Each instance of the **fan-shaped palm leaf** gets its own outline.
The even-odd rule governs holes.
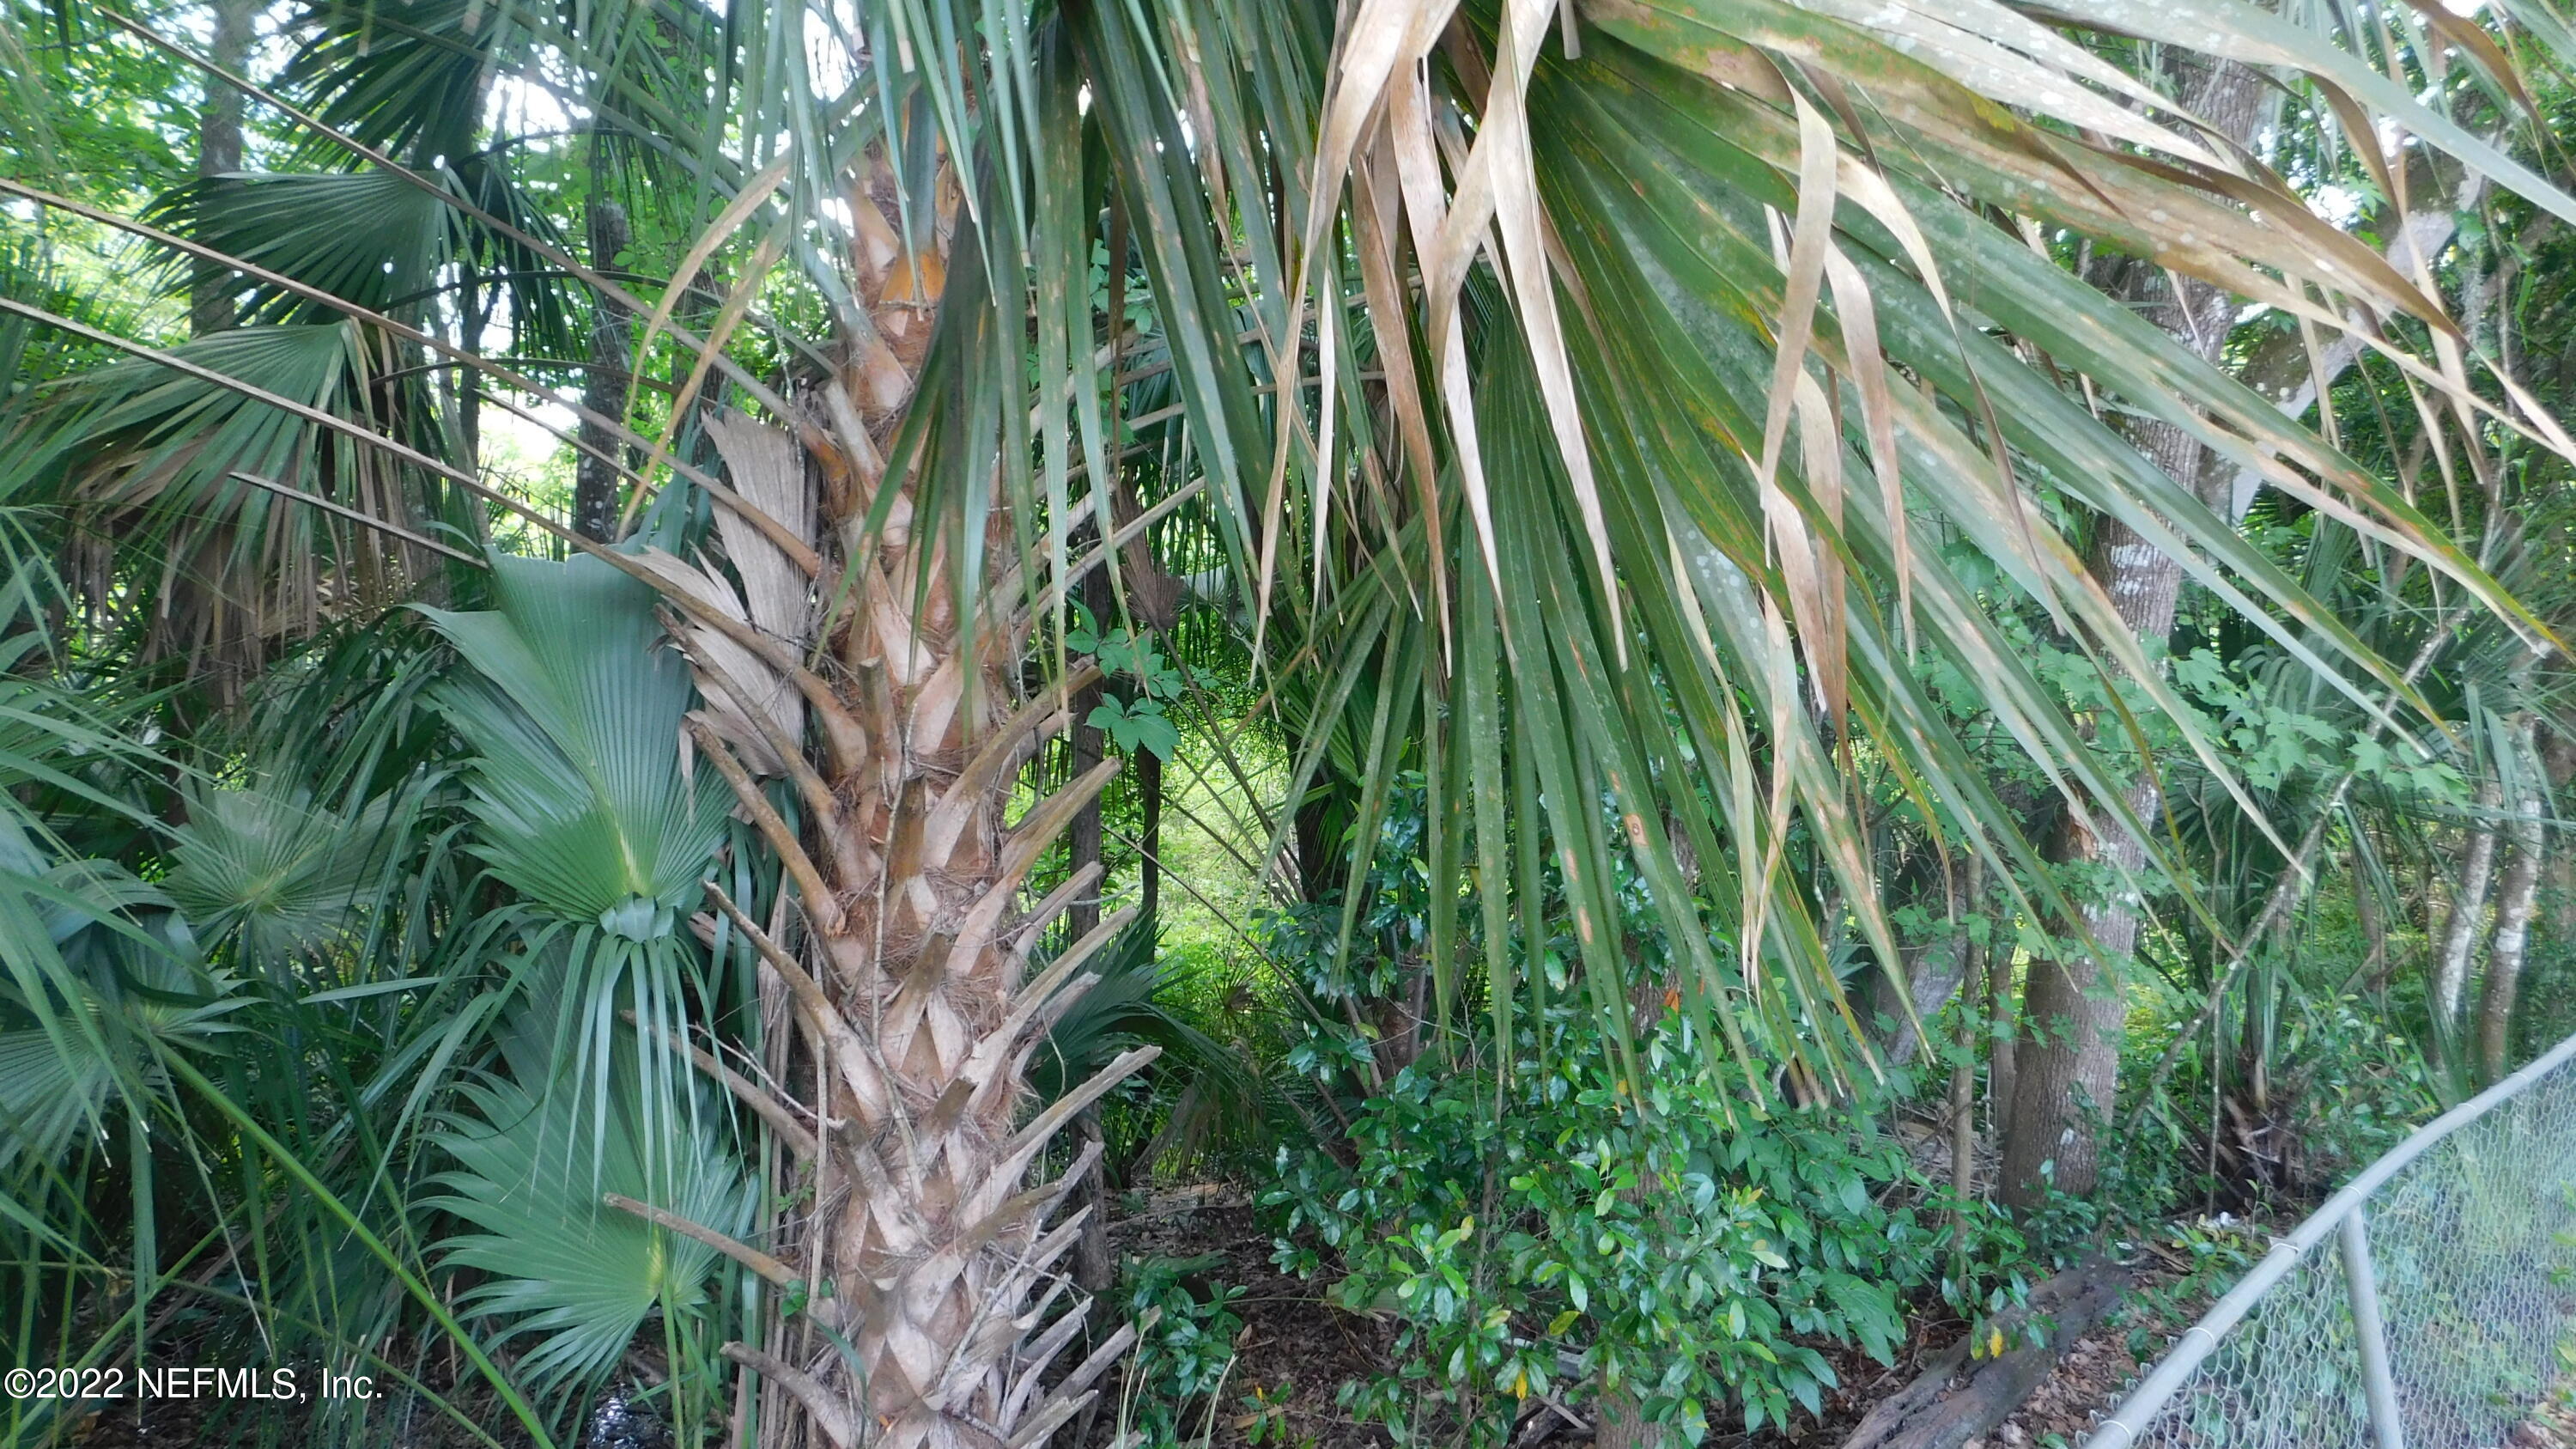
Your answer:
[[[159,198],[144,218],[225,252],[378,311],[419,310],[441,267],[451,260],[459,219],[444,199],[379,170],[299,174],[245,173],[206,178]],[[291,298],[260,297],[245,314],[256,321],[313,321],[310,307]],[[194,268],[176,268],[183,288]]]
[[[427,552],[372,529],[335,527],[330,517],[279,493],[310,492],[372,517],[414,522],[429,502],[425,481],[384,454],[235,390],[239,383],[375,428],[416,429],[426,425],[416,385],[380,386],[388,364],[379,339],[355,322],[248,326],[179,345],[170,353],[223,379],[183,374],[146,359],[116,364],[52,384],[19,416],[1,463],[0,488],[59,500],[79,540],[74,581],[104,614],[133,623],[153,649],[176,648],[211,662],[254,663],[270,639],[317,628],[327,612],[363,612],[432,570]],[[240,480],[244,472],[278,485],[273,489]]]
[[[632,1046],[619,1049],[603,1098],[570,1078],[557,1061],[552,993],[543,993],[520,1012],[502,1043],[510,1074],[462,1084],[463,1106],[445,1116],[433,1139],[458,1165],[432,1179],[441,1192],[418,1205],[454,1214],[475,1230],[442,1241],[442,1262],[489,1276],[463,1296],[465,1318],[503,1318],[502,1340],[534,1336],[518,1368],[540,1392],[592,1380],[617,1364],[650,1311],[684,1316],[704,1309],[719,1256],[708,1245],[606,1207],[603,1197],[614,1192],[733,1237],[747,1232],[756,1194],[711,1102],[677,1115],[647,1109]]]
[[[221,252],[324,291],[376,313],[414,322],[434,317],[442,289],[470,277],[476,286],[503,289],[514,351],[576,356],[566,279],[520,241],[457,208],[459,198],[501,221],[508,229],[554,243],[560,235],[542,208],[487,156],[461,157],[436,171],[446,191],[426,191],[383,169],[305,173],[239,173],[202,179],[159,198],[143,218]],[[338,321],[340,314],[263,282],[248,281],[245,317],[255,321],[313,323]],[[172,288],[183,291],[201,284],[206,265],[184,260],[170,268]]]
[[[14,1201],[51,1199],[60,1186],[58,1159],[77,1133],[105,1134],[116,1119],[133,1128],[159,1112],[167,1083],[159,1062],[165,1053],[201,1050],[233,1029],[227,1019],[248,1003],[229,973],[205,967],[187,922],[170,909],[166,894],[109,861],[58,858],[8,810],[0,808],[0,1191]],[[148,1171],[135,1178],[137,1195],[151,1191]]]
[[[292,960],[363,931],[370,901],[380,896],[394,845],[408,836],[408,819],[419,798],[377,797],[345,815],[315,804],[300,791],[273,782],[193,792],[186,823],[172,829],[171,870],[163,884],[173,900],[209,939],[232,938],[243,963],[282,974]]]
[[[687,665],[662,643],[649,589],[592,558],[553,563],[495,555],[492,560],[495,610],[476,614],[424,610],[477,671],[444,687],[439,702],[475,754],[471,779],[479,831],[475,848],[502,879],[554,914],[640,941],[669,935],[677,912],[694,904],[724,830],[719,780],[685,773],[677,742],[692,695]]]

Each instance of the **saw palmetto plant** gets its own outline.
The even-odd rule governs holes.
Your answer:
[[[283,67],[206,54],[173,11],[80,1],[20,24],[179,65],[261,117],[267,163],[124,209],[1,178],[12,221],[108,237],[133,276],[230,298],[235,325],[184,342],[70,313],[14,270],[0,318],[59,349],[6,407],[0,505],[40,505],[72,564],[51,610],[225,707],[266,659],[296,656],[262,699],[342,679],[349,692],[301,725],[334,778],[200,781],[162,884],[63,882],[40,834],[10,867],[11,1064],[77,1063],[94,1144],[131,1121],[229,1133],[262,1181],[225,1200],[250,1221],[292,1180],[319,1257],[381,1275],[360,1327],[444,1334],[541,1438],[544,1389],[615,1367],[613,1324],[733,1317],[734,1431],[768,1445],[1031,1449],[1078,1414],[1128,1338],[1087,1326],[1060,1266],[1081,1225],[1056,1209],[1090,1159],[1050,1149],[1061,1127],[1153,1054],[1141,1045],[1033,1103],[1030,1062],[1131,918],[1047,940],[1098,867],[1030,888],[1059,839],[1118,773],[1115,755],[1040,794],[1024,768],[1118,661],[1067,647],[1066,607],[1100,578],[1129,619],[1169,611],[1176,582],[1138,559],[1188,534],[1192,594],[1226,599],[1267,704],[1294,712],[1291,799],[1346,749],[1351,841],[1373,842],[1398,768],[1422,772],[1429,878],[1480,885],[1430,902],[1431,1009],[1515,1011],[1513,918],[1560,890],[1610,1050],[1627,1052],[1635,974],[1611,863],[1625,862],[1680,967],[1669,989],[1750,1114],[1877,1069],[1830,958],[1853,935],[1899,960],[1850,769],[1863,756],[1898,774],[1923,818],[2078,938],[2107,908],[2065,898],[1917,667],[1940,660],[2047,783],[2122,890],[2180,877],[2128,746],[2155,719],[2260,830],[2266,817],[2162,673],[2140,598],[2187,577],[2353,709],[2418,728],[2417,679],[2239,533],[2201,475],[2246,476],[2416,566],[2528,645],[2555,640],[2439,521],[2107,283],[2098,258],[2350,341],[2401,376],[2475,488],[2492,448],[2576,448],[2464,335],[2423,272],[2334,227],[2269,163],[2262,134],[2196,114],[2176,77],[2236,72],[2363,155],[2402,208],[2392,155],[2425,147],[2572,221],[2576,203],[2517,159],[2523,75],[2487,27],[2433,5],[2352,29],[2233,0],[1848,6],[1835,0],[1079,0],[704,7],[681,0],[283,4],[267,12]],[[579,1133],[620,1251],[669,1244],[650,1291],[553,1297],[495,1241],[573,1212],[493,1186]],[[195,1065],[250,1000],[321,1012],[367,1059],[327,1093],[346,1116],[263,1125],[282,1088]],[[483,465],[497,417],[554,418],[615,506],[574,523]],[[199,984],[170,1015],[62,956],[76,911]],[[2119,683],[2119,709],[2076,718],[2000,617],[2027,606]],[[108,1350],[152,1322],[152,1296],[238,1281],[203,1265],[250,1256],[216,1231],[179,1266],[147,1264]],[[67,1182],[35,1183],[21,1226],[75,1260],[107,1230]],[[728,1089],[769,1206],[692,1174],[735,1128],[696,1078]],[[2473,129],[2418,82],[2468,74],[2505,122]],[[2519,2],[2489,17],[2525,49],[2568,39],[2547,9]],[[51,1143],[71,1129],[52,1106],[7,1130]],[[460,1316],[429,1280],[487,1274]],[[757,1285],[733,1300],[702,1286],[720,1259]],[[344,1289],[307,1274],[307,1322]]]

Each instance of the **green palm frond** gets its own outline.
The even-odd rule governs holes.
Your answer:
[[[299,174],[249,173],[205,178],[159,198],[143,218],[229,254],[381,312],[418,311],[437,275],[456,249],[457,215],[441,198],[380,170]],[[270,295],[254,300],[245,317],[262,321],[337,321],[292,298]],[[195,268],[176,266],[173,285],[185,291]]]
[[[694,37],[657,48],[622,10],[570,51],[587,87],[632,55],[683,94],[737,108],[726,174],[780,178],[733,213],[866,346],[830,218],[852,157],[880,157],[889,222],[903,235],[958,229],[939,333],[887,471],[958,532],[945,560],[966,590],[1007,569],[1041,588],[1108,453],[1085,268],[1110,203],[1130,226],[1187,457],[1256,630],[1369,712],[1358,766],[1366,778],[1424,721],[1443,863],[1510,877],[1500,821],[1518,816],[1582,873],[1635,855],[1665,933],[1692,946],[1695,1006],[1732,1003],[1803,1039],[1845,1013],[1823,958],[1827,906],[1781,872],[1805,851],[1885,960],[1896,956],[1837,764],[1856,741],[1892,760],[1928,811],[2002,863],[2032,864],[2027,845],[1907,665],[1926,649],[1991,687],[1996,724],[2079,809],[2119,815],[2116,771],[2008,646],[1993,605],[2031,606],[2074,637],[2231,792],[2225,760],[2127,633],[2071,536],[2086,514],[2125,521],[2358,704],[2403,688],[2393,667],[2128,443],[2105,409],[2164,420],[2281,490],[2439,568],[2528,635],[2536,622],[2403,497],[2067,269],[2065,255],[2095,246],[2208,280],[2327,332],[2354,330],[2471,427],[2567,441],[2509,382],[2409,351],[2389,323],[2457,342],[2440,302],[2100,51],[2127,35],[2276,70],[2344,124],[2385,118],[2563,213],[2576,202],[2381,75],[2382,61],[2232,2],[2152,14],[2109,0],[2034,16],[1998,5],[1864,12],[1822,0],[1604,0],[1567,16],[1545,0],[1422,10],[1160,0],[1004,17],[978,50],[948,43],[990,18],[908,6],[868,11],[817,60],[791,16],[729,17],[743,63],[731,89],[700,90]],[[463,1],[397,38],[407,59],[380,65],[359,9],[316,11],[323,36],[297,78],[332,120],[429,162],[463,153],[426,129],[457,117],[469,59],[516,64],[561,17]],[[1668,814],[1653,797],[1689,769],[1714,778]],[[1020,557],[988,557],[993,510],[1008,509]],[[1443,1000],[1455,996],[1458,939],[1442,929]],[[1046,382],[1023,410],[1030,350]],[[735,365],[747,393],[795,410]],[[1587,567],[1553,569],[1570,537]]]
[[[720,1258],[709,1246],[605,1206],[603,1196],[618,1193],[736,1238],[748,1231],[758,1188],[744,1173],[715,1104],[696,1101],[693,1110],[647,1109],[648,1085],[629,1046],[619,1049],[603,1094],[589,1090],[556,1064],[550,997],[542,995],[523,1009],[502,1042],[510,1074],[460,1084],[461,1107],[444,1116],[432,1139],[457,1165],[431,1179],[438,1192],[417,1205],[452,1214],[473,1229],[442,1240],[440,1262],[487,1276],[462,1299],[466,1319],[502,1319],[499,1342],[531,1337],[517,1370],[540,1394],[595,1380],[618,1363],[650,1312],[686,1317],[707,1308]]]
[[[163,894],[101,862],[79,861],[58,865],[34,878],[1,876],[0,930],[10,929],[18,901],[32,896],[45,932],[43,956],[10,955],[10,973],[0,985],[0,1116],[0,1170],[16,1162],[51,1163],[75,1132],[103,1132],[113,1111],[156,1114],[168,1085],[155,1062],[164,1051],[199,1052],[238,1031],[232,1019],[248,1002],[230,973],[203,967],[185,921],[168,911]]]
[[[2407,500],[2035,247],[2084,237],[2205,278],[2330,328],[2303,285],[2374,315],[2448,326],[2433,298],[2312,216],[2278,178],[2129,103],[2162,104],[2057,31],[1995,6],[1958,16],[1713,1],[1586,6],[1578,58],[1556,43],[1547,4],[1466,9],[1490,81],[1397,7],[1361,7],[1335,38],[1342,67],[1325,99],[1305,264],[1326,380],[1316,398],[1328,451],[1342,319],[1362,290],[1376,337],[1418,334],[1417,375],[1379,415],[1343,398],[1354,458],[1397,451],[1364,431],[1394,422],[1416,460],[1471,441],[1410,527],[1355,550],[1386,504],[1353,487],[1327,496],[1332,454],[1286,511],[1300,533],[1265,564],[1287,585],[1305,565],[1349,592],[1325,614],[1326,676],[1365,717],[1349,735],[1401,742],[1424,719],[1445,850],[1472,817],[1486,881],[1508,876],[1497,827],[1539,802],[1606,1013],[1622,977],[1604,868],[1625,853],[1648,881],[1655,920],[1694,960],[1692,1001],[1775,1051],[1829,1045],[1843,1008],[1823,951],[1835,923],[1782,872],[1782,850],[1811,859],[1886,961],[1896,956],[1836,759],[1848,740],[1895,764],[1937,821],[2014,865],[2036,862],[1913,666],[1931,651],[1980,682],[1999,724],[2079,808],[2120,814],[2117,775],[2009,644],[1991,599],[1949,565],[1968,557],[2084,640],[2259,822],[2217,743],[2157,676],[2050,511],[2061,497],[2136,528],[2322,680],[2371,710],[2397,668],[2111,427],[2067,375],[2190,433],[2292,495],[2444,570],[2528,636],[2533,617]],[[2195,47],[2289,64],[2531,189],[2544,208],[2568,198],[2334,55],[2280,53],[2277,26],[2242,7],[2211,7]],[[2451,403],[2564,448],[2546,415],[2452,391]],[[1474,133],[1452,216],[1425,211],[1467,125]],[[1423,276],[1428,298],[1352,282],[1355,270]],[[2033,222],[2018,238],[1962,199]],[[1487,263],[1512,312],[1478,301]],[[1456,971],[1458,938],[1443,930],[1432,959]],[[1357,777],[1382,777],[1394,758],[1374,748]],[[1420,689],[1421,703],[1385,706],[1388,685]],[[1489,971],[1511,971],[1489,920]],[[1249,105],[1214,131],[1262,127]],[[2059,125],[2126,139],[2074,143]],[[1114,130],[1125,97],[1094,101]]]
[[[409,818],[419,798],[378,797],[345,814],[320,806],[299,790],[266,782],[191,793],[186,823],[172,829],[171,866],[163,887],[206,938],[232,940],[242,963],[283,976],[291,961],[364,932],[370,903],[382,897],[394,848],[409,835]]]
[[[1163,1048],[1154,1069],[1158,1075],[1180,1074],[1205,1085],[1205,1094],[1224,1107],[1247,1107],[1257,1090],[1239,1057],[1171,1008],[1164,999],[1185,979],[1182,964],[1160,954],[1160,931],[1153,919],[1140,917],[1084,962],[1084,974],[1097,974],[1100,980],[1074,996],[1030,1058],[1030,1087],[1040,1102],[1049,1102],[1085,1082],[1128,1049],[1147,1043]]]
[[[470,613],[424,610],[476,671],[444,686],[438,701],[475,757],[470,778],[479,830],[475,847],[500,878],[554,915],[640,942],[670,935],[675,913],[693,905],[724,832],[723,785],[711,772],[687,775],[677,742],[693,694],[687,667],[662,641],[650,589],[592,558],[555,563],[495,555],[492,559],[495,611]]]
[[[145,507],[166,497],[174,510],[228,484],[229,469],[252,471],[292,484],[310,484],[313,465],[304,421],[213,383],[139,360],[118,363],[56,386],[44,421],[49,454],[35,466],[76,467],[101,503]],[[171,353],[249,386],[330,411],[346,411],[364,384],[367,363],[357,327],[336,323],[241,328],[179,345]],[[235,482],[230,489],[257,493]]]
[[[530,26],[530,6],[484,0],[444,0],[389,13],[360,4],[319,4],[298,17],[313,28],[282,77],[285,88],[309,100],[326,123],[387,151],[423,162],[462,157],[473,148],[493,72],[523,65],[537,43]],[[308,133],[300,138],[308,160],[335,165],[345,155],[325,138]]]
[[[2245,752],[2123,612],[2086,540],[2117,522],[2192,581],[2195,612],[2285,709],[2493,758],[2498,694],[2565,622],[2544,589],[2315,430],[2104,289],[2115,272],[2197,278],[2398,378],[2446,472],[2487,483],[2496,462],[2576,452],[2427,279],[2310,205],[2315,155],[2385,191],[2374,229],[2407,222],[2391,159],[2433,151],[2569,221],[2576,202],[2525,162],[2523,43],[2576,44],[2544,5],[2382,22],[2239,0],[1464,0],[1135,0],[706,8],[685,0],[318,0],[285,13],[294,174],[189,186],[156,213],[192,238],[363,308],[245,283],[256,325],[181,348],[215,378],[126,364],[13,394],[0,430],[0,507],[70,509],[90,599],[196,625],[182,579],[234,609],[360,619],[431,578],[429,564],[235,479],[243,471],[398,523],[454,498],[366,446],[238,396],[261,387],[467,470],[475,401],[535,390],[476,352],[505,320],[536,371],[593,363],[646,439],[582,419],[642,476],[626,513],[718,533],[751,598],[755,530],[779,547],[771,618],[627,545],[564,537],[571,564],[490,558],[488,608],[423,613],[464,662],[432,692],[444,730],[409,723],[443,648],[310,669],[369,699],[288,738],[347,741],[351,757],[194,793],[156,886],[70,859],[51,802],[89,792],[160,841],[96,759],[67,760],[56,700],[0,686],[0,1101],[16,1180],[189,1065],[236,1013],[130,1024],[141,1005],[257,998],[277,1042],[348,1044],[368,1074],[340,1117],[301,1110],[338,1058],[230,1062],[185,1105],[233,1124],[206,1159],[275,1164],[329,1212],[297,1230],[366,1239],[374,1298],[450,1328],[411,1243],[462,1221],[439,1255],[535,1382],[566,1390],[611,1368],[655,1315],[692,1333],[728,1312],[714,1255],[600,1203],[613,1190],[737,1236],[805,1231],[762,1211],[718,1101],[665,1046],[740,1031],[759,995],[750,921],[806,923],[758,945],[776,968],[829,957],[806,1022],[886,1030],[901,1089],[844,1053],[807,1138],[825,1182],[869,1152],[930,1203],[896,1139],[965,1165],[1000,1128],[935,1147],[910,1126],[1072,1089],[1141,1041],[1228,1062],[1180,1019],[1148,928],[1115,944],[1033,1054],[1016,1034],[955,1056],[961,1034],[1008,1015],[1016,955],[909,1018],[932,974],[864,939],[869,880],[898,880],[916,804],[996,832],[1028,732],[885,803],[864,797],[930,758],[905,731],[928,715],[973,735],[1048,688],[1075,564],[1134,503],[1181,505],[1145,543],[1203,579],[1291,753],[1268,862],[1319,778],[1348,847],[1339,937],[1351,949],[1375,850],[1420,850],[1426,962],[1441,1024],[1481,997],[1499,1019],[1570,984],[1620,1052],[1652,969],[1757,1112],[1793,1058],[1810,1085],[1871,1070],[1844,968],[1901,963],[1885,840],[1905,833],[1914,877],[1980,851],[2023,921],[2053,933],[2084,918],[2030,838],[2030,792],[2147,845],[2141,888],[2220,936],[2340,795],[2249,785]],[[660,600],[804,691],[740,802],[690,753],[691,674],[655,619],[656,586]],[[2280,555],[2138,447],[2150,423],[2317,518],[2316,536],[2465,604],[2434,619]],[[2295,158],[2184,114],[2179,77],[2225,60],[2305,110]],[[722,407],[775,427],[775,518],[674,458]],[[583,267],[554,220],[644,175],[651,198],[615,279]],[[351,958],[350,985],[292,997],[209,983],[205,954],[228,964]],[[423,845],[398,791],[462,757],[463,821]],[[817,1351],[816,1424],[855,1441],[870,1391]],[[912,656],[953,658],[913,710],[879,728],[875,698]],[[472,882],[439,856],[389,905],[375,860],[429,861],[453,838],[488,868]],[[427,1204],[404,1151],[433,1110],[443,1175]],[[937,1237],[889,1272],[1003,1251],[973,1235]],[[405,917],[405,975],[354,939],[388,912]],[[543,95],[576,134],[514,134],[513,97]],[[2174,779],[2165,819],[2128,819],[2137,768]],[[923,1340],[910,1360],[1004,1363],[1005,1347]],[[746,910],[689,921],[717,868]],[[1004,838],[1027,865],[1056,816],[1035,811]],[[971,1192],[1030,1203],[1018,1158]],[[2440,630],[2453,650],[2420,679],[2397,664]],[[1419,775],[1419,835],[1387,841]],[[1571,979],[1541,965],[1570,934]]]
[[[560,104],[589,106],[602,122],[653,155],[685,163],[720,158],[707,131],[710,91],[724,76],[724,17],[699,5],[611,0],[574,6],[555,0],[421,0],[394,13],[358,0],[325,0],[304,8],[299,18],[308,30],[282,81],[286,88],[314,102],[322,120],[374,146],[424,163],[457,162],[473,153],[486,95],[495,77],[509,77],[551,93]],[[307,136],[308,158],[329,164],[341,159],[327,141]]]
[[[514,352],[577,356],[566,278],[520,240],[458,209],[460,199],[546,244],[560,244],[560,233],[542,206],[487,156],[467,156],[436,171],[443,190],[425,190],[383,169],[303,173],[248,172],[202,179],[162,196],[144,214],[144,221],[383,315],[414,323],[434,317],[444,292],[461,284],[459,269],[470,267],[477,285],[502,288]],[[244,282],[247,321],[314,324],[337,322],[341,314],[264,282]],[[183,293],[201,281],[206,265],[180,259],[169,268],[169,287]]]

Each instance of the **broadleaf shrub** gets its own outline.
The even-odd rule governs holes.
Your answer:
[[[1593,1013],[1576,1005],[1523,1014],[1498,1110],[1496,1076],[1427,1060],[1398,1074],[1353,1119],[1350,1164],[1323,1148],[1281,1149],[1265,1206],[1278,1213],[1277,1262],[1310,1276],[1337,1260],[1343,1275],[1331,1291],[1344,1308],[1390,1315],[1398,1326],[1393,1373],[1343,1387],[1343,1408],[1409,1444],[1439,1431],[1483,1447],[1504,1444],[1525,1400],[1540,1393],[1583,1402],[1610,1388],[1694,1444],[1728,1413],[1750,1430],[1818,1413],[1836,1375],[1820,1346],[1848,1344],[1889,1363],[1905,1332],[1899,1294],[1936,1278],[1945,1246],[1938,1224],[1918,1216],[1913,1169],[1902,1151],[1849,1105],[1749,1116],[1743,1087],[1710,1068],[1679,1011],[1668,1009],[1637,1046],[1642,1086],[1631,1085]]]

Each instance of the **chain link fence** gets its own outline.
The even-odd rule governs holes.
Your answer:
[[[2271,1251],[2185,1335],[2087,1442],[2090,1449],[2505,1449],[2544,1394],[2569,1380],[2576,1323],[2576,1038],[2570,1038],[2517,1074],[2423,1128],[2367,1169]]]

